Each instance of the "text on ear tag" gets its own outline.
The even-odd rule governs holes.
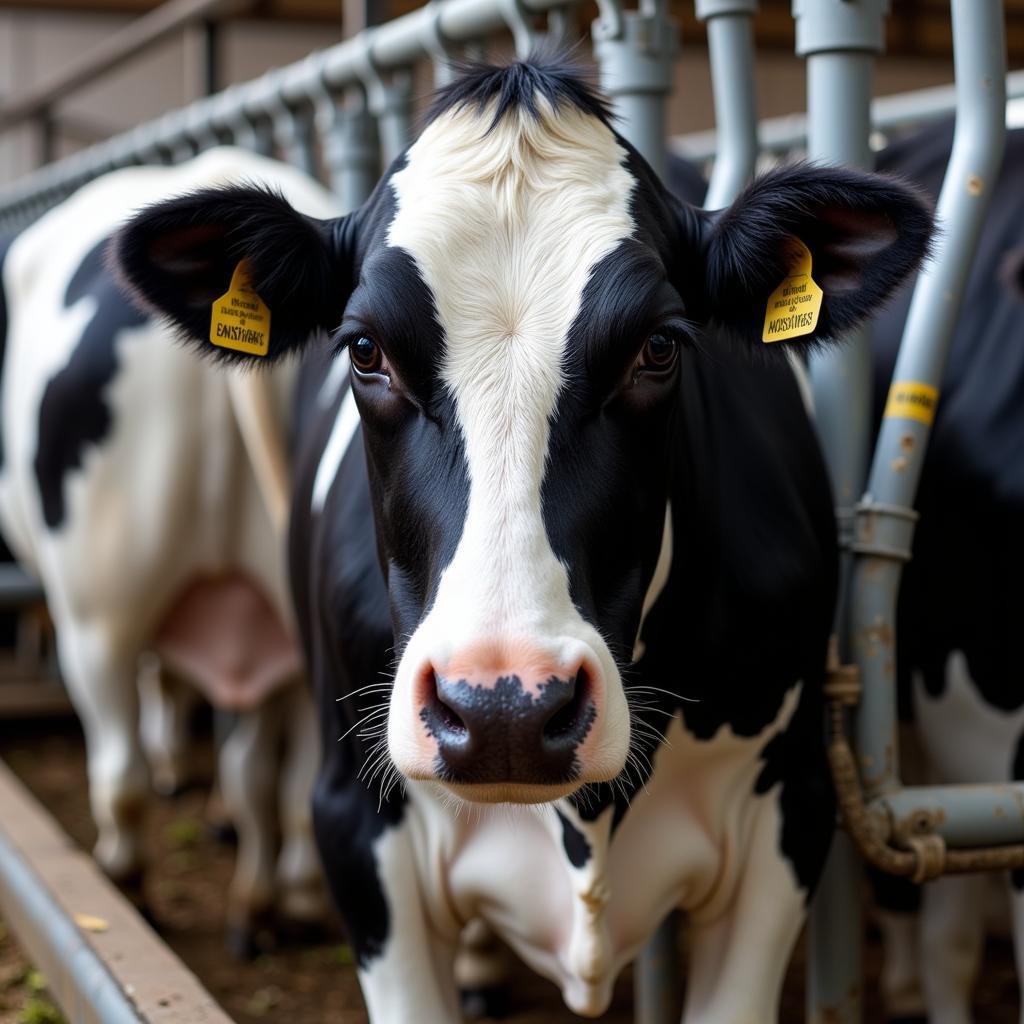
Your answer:
[[[813,332],[817,325],[823,296],[822,290],[812,278],[812,259],[810,251],[802,241],[793,237],[788,275],[768,298],[761,341],[767,343],[799,337]]]
[[[209,339],[213,345],[253,355],[267,356],[269,349],[271,314],[269,309],[252,288],[248,267],[244,259],[236,266],[227,292],[215,300],[212,307]]]

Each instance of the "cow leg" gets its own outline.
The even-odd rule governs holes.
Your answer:
[[[980,964],[984,940],[984,917],[986,905],[986,882],[984,874],[941,877],[924,887],[920,936],[922,973],[930,1024],[971,1024],[971,995]]]
[[[297,930],[300,937],[305,930],[314,935],[323,927],[326,905],[326,895],[323,876],[312,828],[312,791],[320,758],[319,735],[311,699],[304,685],[297,683],[280,695],[282,718],[287,727],[279,787],[279,819],[282,843],[277,865],[277,874],[280,910],[288,926]]]
[[[197,700],[194,691],[177,682],[164,671],[159,658],[152,654],[146,654],[140,661],[138,679],[140,702],[140,731],[142,744],[149,764],[153,788],[162,796],[173,796],[181,792],[190,782],[189,763],[189,724]]]
[[[258,931],[271,915],[274,901],[274,877],[276,854],[275,801],[281,731],[280,716],[273,713],[274,701],[240,716],[221,747],[219,762],[220,784],[226,808],[236,830],[238,839],[235,870],[229,889],[226,929],[226,940],[229,951],[240,958],[249,958],[258,952]]]
[[[138,889],[131,895],[141,898],[142,853],[141,827],[148,787],[148,775],[138,731],[138,695],[136,685],[136,653],[120,649],[108,631],[96,628],[83,628],[68,622],[57,634],[60,660],[68,691],[83,725],[86,745],[90,803],[98,834],[93,854],[104,871],[122,887]]]
[[[468,922],[461,934],[454,966],[456,982],[460,991],[462,1009],[467,1020],[502,1017],[507,1011],[508,997],[506,986],[511,959],[507,949],[483,920],[477,918]]]
[[[690,965],[683,1024],[771,1024],[777,1020],[779,1000],[786,968],[806,914],[806,893],[797,884],[791,867],[779,854],[780,815],[776,798],[770,794],[759,802],[746,852],[746,866],[732,901],[722,915],[708,922],[692,922]]]
[[[400,826],[383,832],[374,844],[373,857],[387,908],[387,937],[377,954],[371,955],[357,943],[359,958],[359,977],[371,1024],[458,1024],[462,1019],[454,974],[454,965],[457,936],[442,936],[427,920],[412,840],[406,827]],[[352,915],[345,914],[351,931],[354,922]],[[346,884],[346,879],[339,879],[340,886]]]
[[[886,1016],[888,1020],[924,1020],[926,1003],[922,986],[919,932],[920,920],[918,913],[878,910],[875,915],[882,941],[883,957],[880,985]]]
[[[884,874],[879,871],[869,870],[868,874],[874,894],[876,906],[875,917],[881,937],[883,956],[880,985],[886,1015],[889,1020],[923,1020],[927,1013],[921,977],[920,923],[921,887],[904,878]]]

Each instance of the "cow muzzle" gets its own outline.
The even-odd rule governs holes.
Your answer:
[[[412,705],[420,738],[419,767],[401,768],[413,777],[439,780],[463,798],[481,802],[541,802],[568,794],[586,782],[607,780],[620,772],[628,743],[628,723],[621,757],[610,755],[602,738],[607,724],[606,681],[597,658],[576,643],[555,657],[522,643],[495,645],[476,645],[441,662],[425,659],[415,677]]]

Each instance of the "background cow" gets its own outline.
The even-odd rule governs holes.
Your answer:
[[[834,336],[868,315],[922,258],[931,226],[927,207],[901,183],[837,169],[789,168],[762,178],[718,216],[676,202],[611,125],[603,102],[567,67],[539,61],[470,69],[440,96],[426,127],[360,211],[333,222],[311,221],[268,194],[238,189],[199,192],[143,211],[116,239],[116,260],[131,284],[208,352],[209,306],[243,260],[274,321],[267,359],[305,350],[298,475],[291,526],[293,585],[319,703],[325,757],[313,801],[318,843],[356,951],[364,993],[374,1022],[448,1024],[459,1016],[451,963],[461,927],[479,917],[560,989],[572,1010],[594,1017],[607,1007],[614,978],[674,907],[691,914],[691,965],[686,1020],[719,1023],[773,1020],[784,970],[829,843],[834,812],[822,745],[820,689],[835,586],[835,527],[827,478],[793,369],[779,350],[760,341],[769,298],[794,269],[795,238],[805,243],[825,299],[805,343]]]
[[[913,721],[925,754],[925,781],[936,783],[974,783],[1024,779],[1024,684],[1019,663],[1020,625],[1024,618],[1024,367],[1024,131],[1012,131],[964,297],[923,469],[917,507],[921,514],[914,541],[913,560],[905,567],[899,602],[898,665],[902,714]],[[941,1024],[967,1024],[971,1019],[970,1000],[983,949],[989,875],[950,876],[923,886],[923,919],[888,917],[884,933],[889,937],[887,994],[891,1012],[899,1016],[921,1009],[921,984],[930,1019]],[[943,122],[896,143],[879,155],[879,169],[902,174],[937,197],[950,153],[954,125]],[[910,300],[909,287],[878,319],[874,332],[876,416],[881,416]],[[1024,978],[1024,875],[1002,882],[1012,906],[1018,971]],[[884,882],[880,899],[890,912],[911,910],[918,901],[914,886]]]
[[[198,685],[217,706],[242,713],[222,751],[219,781],[239,838],[238,864],[229,900],[229,934],[236,949],[245,950],[256,919],[272,907],[278,887],[286,915],[307,920],[322,913],[319,874],[309,817],[309,795],[317,761],[316,731],[305,691],[285,582],[283,522],[274,523],[273,495],[261,488],[259,459],[247,452],[240,423],[268,387],[284,422],[295,375],[284,371],[256,383],[202,364],[170,340],[169,330],[126,300],[105,263],[109,235],[130,214],[146,203],[204,185],[251,179],[280,190],[301,210],[324,216],[334,210],[330,195],[295,170],[238,150],[223,149],[176,168],[137,168],[111,174],[82,189],[12,241],[2,264],[8,325],[2,389],[3,458],[0,497],[4,533],[22,564],[40,576],[55,623],[63,676],[85,729],[91,802],[98,833],[95,855],[110,876],[128,886],[141,880],[140,834],[148,778],[139,740],[136,680],[141,668],[152,684],[155,653],[161,674]],[[279,747],[289,750],[278,779]],[[277,856],[277,817],[285,841]]]

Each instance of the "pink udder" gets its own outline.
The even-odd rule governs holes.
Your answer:
[[[301,656],[297,646],[266,597],[252,581],[240,573],[197,579],[183,590],[157,631],[153,648],[170,670],[196,686],[215,707],[233,711],[248,711],[259,705],[276,689],[294,680],[302,670]]]

